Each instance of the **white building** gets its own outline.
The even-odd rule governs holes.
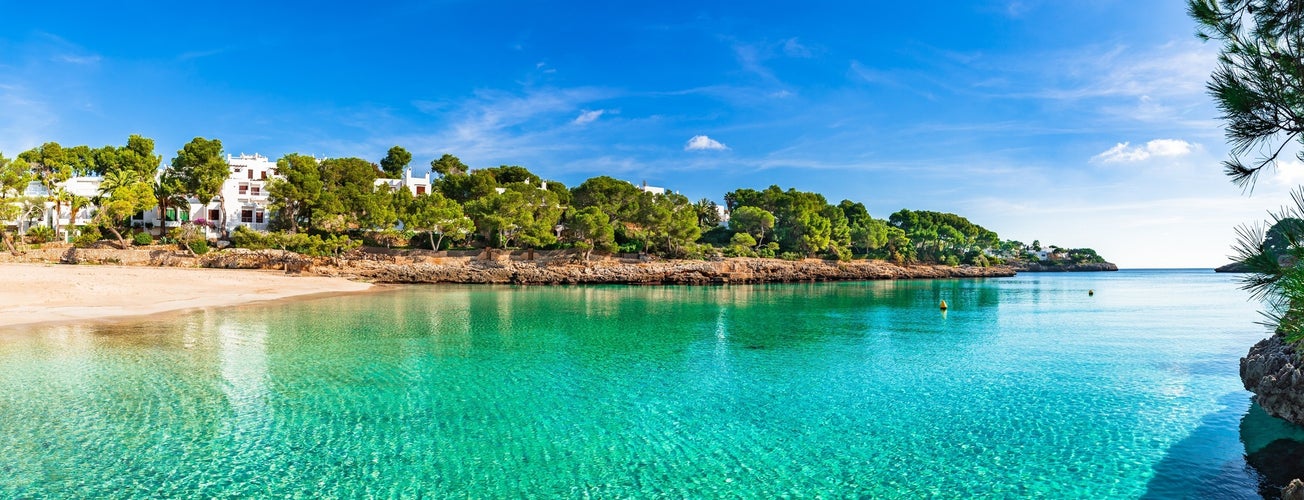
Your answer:
[[[666,193],[666,189],[661,187],[649,186],[645,180],[640,184],[635,184],[636,187],[642,191],[645,192],[657,195],[663,195]]]
[[[191,197],[187,206],[170,207],[160,220],[157,206],[145,211],[132,219],[132,225],[147,228],[157,228],[164,225],[170,229],[195,221],[206,221],[208,228],[205,234],[210,238],[226,238],[238,225],[264,231],[268,229],[270,219],[267,183],[277,176],[276,163],[263,156],[242,154],[238,156],[226,155],[231,174],[223,183],[218,196],[206,203]]]
[[[210,238],[225,238],[240,225],[263,231],[268,230],[271,217],[267,183],[278,176],[275,162],[260,154],[234,156],[228,154],[226,160],[230,168],[230,175],[223,183],[218,196],[205,202],[191,197],[186,205],[168,208],[161,218],[157,205],[131,217],[131,225],[136,228],[156,230],[164,226],[173,229],[187,223],[205,221],[207,225],[206,235]],[[44,213],[29,220],[21,216],[14,224],[20,233],[25,233],[30,226],[51,225],[57,215],[44,185],[33,180],[20,196],[44,200]],[[401,179],[376,179],[375,186],[387,185],[392,189],[406,188],[418,197],[431,192],[431,181],[429,172],[423,177],[414,177],[409,167]],[[62,190],[89,199],[97,196],[103,177],[74,177],[60,184]],[[61,207],[58,223],[60,227],[89,224],[96,210],[88,203],[75,214],[68,214],[66,204]]]
[[[49,190],[40,181],[31,181],[19,196],[31,199],[39,199],[43,209],[42,213],[35,217],[29,218],[22,216],[13,222],[19,233],[25,234],[29,228],[42,225],[47,226],[56,225],[61,228],[88,225],[96,212],[89,200],[97,196],[103,178],[98,176],[80,176],[71,178],[58,184],[59,190],[88,200],[74,213],[70,213],[70,207],[64,202],[56,211],[55,202],[49,200]],[[72,235],[63,233],[67,238]]]
[[[411,168],[409,167],[404,170],[403,177],[399,179],[379,178],[374,181],[376,187],[378,188],[383,185],[388,186],[392,192],[402,188],[406,188],[415,196],[421,196],[429,193],[431,188],[431,177],[428,171],[424,177],[413,177]]]

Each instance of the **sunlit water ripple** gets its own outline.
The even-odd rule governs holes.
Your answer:
[[[1237,378],[1238,358],[1266,332],[1233,277],[1205,271],[1127,271],[1116,273],[1022,275],[1007,279],[699,287],[545,287],[433,286],[203,312],[102,325],[52,326],[0,332],[0,497],[197,497],[334,496],[515,497],[519,496],[692,497],[864,496],[868,497],[1249,498],[1258,496],[1260,476],[1245,460],[1290,447],[1294,429],[1253,409]]]

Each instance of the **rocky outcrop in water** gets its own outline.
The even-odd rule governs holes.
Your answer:
[[[1214,271],[1220,273],[1244,273],[1249,272],[1248,266],[1241,262],[1234,262],[1215,268]]]
[[[1048,264],[1029,262],[1017,262],[1010,265],[1016,272],[1095,272],[1118,271],[1118,267],[1112,263],[1092,263],[1072,264],[1068,263],[1060,264]]]
[[[1245,388],[1254,394],[1253,399],[1269,414],[1296,424],[1304,425],[1304,379],[1296,349],[1279,335],[1274,335],[1257,343],[1240,362],[1240,375]]]
[[[1281,500],[1304,500],[1304,482],[1299,479],[1293,479],[1281,492]]]

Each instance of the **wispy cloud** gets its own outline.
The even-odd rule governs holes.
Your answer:
[[[800,58],[810,58],[814,56],[814,51],[809,47],[799,42],[797,38],[793,37],[782,42],[782,52],[789,57]]]
[[[849,68],[852,78],[861,82],[906,90],[930,100],[934,100],[938,97],[932,92],[921,90],[920,86],[903,80],[897,73],[871,68],[857,60],[851,60]],[[919,78],[912,78],[911,80],[919,80]]]
[[[52,112],[47,104],[36,98],[32,97],[20,86],[0,83],[0,108],[7,110],[0,114],[0,152],[4,152],[7,156],[12,157],[18,152],[35,146],[50,137],[51,129],[58,121],[57,116]]]
[[[684,151],[713,151],[728,150],[729,148],[722,143],[705,135],[696,135],[688,140],[684,147]]]
[[[586,125],[597,120],[608,111],[604,109],[600,109],[596,110],[584,110],[571,122],[576,125]]]
[[[1143,145],[1133,147],[1127,142],[1119,143],[1105,151],[1092,157],[1092,162],[1109,163],[1124,163],[1144,161],[1153,157],[1176,157],[1188,155],[1195,146],[1187,141],[1176,139],[1154,139]]]
[[[227,48],[215,48],[215,49],[188,51],[180,54],[175,58],[179,61],[188,61],[212,56],[221,54],[230,49]]]
[[[98,63],[102,60],[101,56],[93,54],[84,55],[68,54],[60,54],[53,57],[56,61],[80,65],[93,65]]]
[[[1218,47],[1212,44],[1201,44],[1194,42],[1174,42],[1146,50],[1135,50],[1121,45],[1109,49],[1089,48],[1072,53],[1048,54],[1032,58],[1031,62],[1043,76],[1029,83],[1040,87],[1023,95],[1030,97],[1058,100],[1076,100],[1090,98],[1123,96],[1137,98],[1147,96],[1151,99],[1170,97],[1205,98],[1205,82],[1216,63]],[[1048,73],[1044,68],[1056,68]],[[1056,64],[1046,64],[1055,59]]]

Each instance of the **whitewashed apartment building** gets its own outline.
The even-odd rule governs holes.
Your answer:
[[[415,196],[421,196],[430,193],[431,185],[431,175],[428,171],[424,177],[413,177],[411,167],[406,167],[402,177],[397,179],[381,178],[375,179],[374,183],[375,187],[386,186],[392,191],[396,191],[403,188],[407,189]]]
[[[206,237],[211,238],[226,238],[237,226],[247,226],[253,229],[267,231],[270,222],[269,203],[267,183],[277,176],[275,162],[259,154],[234,156],[228,154],[226,160],[230,169],[230,175],[223,183],[218,196],[206,203],[194,198],[188,199],[188,206],[168,208],[161,218],[157,207],[147,210],[132,219],[133,226],[156,229],[165,226],[171,230],[184,224],[202,220],[207,223]]]
[[[31,181],[19,195],[31,199],[40,199],[44,209],[38,217],[30,217],[21,216],[13,223],[20,234],[25,234],[28,229],[37,226],[56,226],[60,228],[66,228],[89,224],[95,213],[95,208],[88,203],[79,208],[75,214],[70,212],[70,208],[66,204],[55,210],[55,203],[49,200],[49,190],[40,181]],[[62,190],[70,194],[89,199],[96,197],[104,177],[96,176],[71,177],[58,185]],[[66,231],[60,234],[71,238]]]
[[[268,230],[271,217],[267,183],[278,176],[275,162],[262,155],[228,155],[226,160],[230,168],[230,176],[223,182],[219,196],[207,202],[190,197],[186,206],[170,207],[161,215],[157,207],[153,207],[131,218],[131,226],[159,234],[163,227],[174,229],[184,224],[203,220],[207,223],[206,236],[210,238],[225,238],[240,225],[263,231]],[[384,185],[393,190],[406,188],[416,197],[431,193],[431,174],[427,173],[422,177],[413,176],[411,168],[407,168],[400,179],[377,178],[374,183],[377,188]],[[63,190],[87,198],[97,197],[102,177],[83,177],[71,177],[60,185]],[[20,234],[35,226],[52,224],[57,215],[53,202],[46,200],[42,216],[29,219],[22,217],[12,223]],[[65,205],[56,222],[60,228],[89,224],[95,213],[95,207],[88,204],[75,214],[69,214]],[[32,181],[20,196],[48,199],[48,191],[40,182]]]

